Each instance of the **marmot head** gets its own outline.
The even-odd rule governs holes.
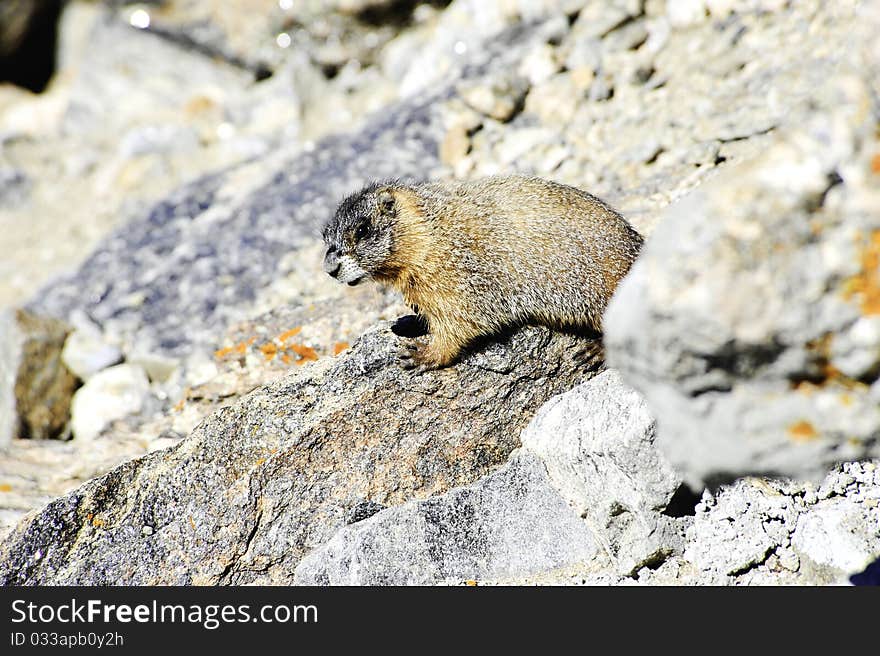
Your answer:
[[[342,282],[354,286],[368,276],[383,273],[383,267],[393,253],[393,227],[397,212],[393,187],[387,183],[373,183],[360,191],[345,198],[338,207],[334,216],[323,228],[323,237],[327,250],[323,265],[325,272]]]

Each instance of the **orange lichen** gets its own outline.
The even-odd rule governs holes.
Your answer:
[[[870,164],[871,169],[873,173],[880,174],[880,153],[876,153],[872,158]]]
[[[301,357],[301,360],[318,360],[318,353],[312,348],[304,344],[293,343],[287,347]]]
[[[860,249],[860,272],[844,281],[843,295],[846,300],[857,299],[862,313],[866,315],[880,315],[880,230],[871,233],[867,244]]]
[[[277,339],[282,342],[284,342],[296,335],[300,333],[303,327],[295,327],[280,334]]]
[[[278,351],[278,347],[272,342],[267,342],[269,343],[264,344],[259,347],[267,361],[270,361],[274,358]]]
[[[11,492],[13,488],[10,484],[2,483],[4,484],[0,484],[0,492]]]
[[[192,516],[188,516],[188,519],[192,529],[195,531],[196,530],[196,526]]]
[[[281,359],[283,363],[289,365],[292,361],[292,359],[290,355],[286,353],[281,354]]]
[[[231,347],[226,347],[219,349],[214,352],[214,356],[219,359],[224,357],[228,355],[233,352],[233,347],[229,346]]]
[[[818,437],[818,433],[813,425],[809,422],[805,420],[801,420],[796,422],[788,427],[788,432],[791,439],[797,441],[810,441]]]
[[[346,342],[338,342],[334,344],[333,351],[333,355],[335,356],[349,348],[349,344]]]
[[[465,585],[473,587],[473,586],[477,586],[478,584],[476,580],[466,580],[465,583]]]
[[[91,519],[91,523],[93,527],[99,528],[103,528],[105,526],[106,522],[102,518],[98,517],[92,517]]]
[[[842,381],[845,377],[839,369],[829,362],[825,362],[822,368],[823,373],[825,380],[830,381]]]

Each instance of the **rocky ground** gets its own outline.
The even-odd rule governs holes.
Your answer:
[[[3,228],[0,338],[0,581],[7,583],[258,583],[823,584],[844,582],[880,556],[880,382],[880,241],[879,3],[760,0],[661,0],[409,3],[378,0],[290,3],[156,1],[139,3],[69,1],[61,15],[57,73],[41,94],[0,86],[0,224]],[[395,295],[369,286],[347,289],[321,274],[318,229],[343,194],[376,177],[471,178],[498,172],[529,172],[587,189],[616,205],[650,239],[606,315],[607,369],[589,364],[579,338],[531,327],[486,344],[449,369],[421,374],[401,371],[393,356],[405,309]]]

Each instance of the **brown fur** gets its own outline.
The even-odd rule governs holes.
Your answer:
[[[620,279],[627,273],[642,244],[642,237],[614,210],[599,199],[577,189],[538,178],[511,176],[470,181],[409,185],[396,182],[371,186],[346,201],[324,233],[329,245],[338,242],[362,221],[369,221],[374,234],[352,258],[378,282],[392,286],[427,319],[432,336],[429,343],[417,346],[411,359],[426,369],[450,365],[469,342],[511,326],[534,321],[554,327],[586,328],[600,333],[602,314]],[[381,210],[374,197],[388,199]]]

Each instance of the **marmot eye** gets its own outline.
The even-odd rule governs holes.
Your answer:
[[[360,240],[364,238],[367,234],[369,230],[369,226],[365,223],[361,223],[357,228],[355,234],[355,239]]]

